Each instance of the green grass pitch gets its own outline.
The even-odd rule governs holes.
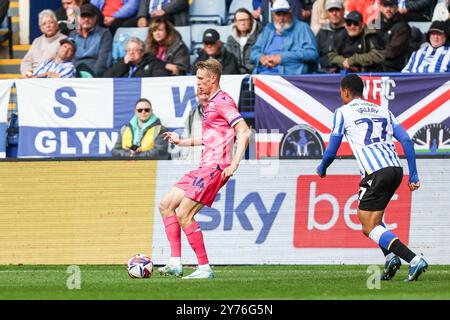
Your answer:
[[[285,299],[289,300],[312,299],[390,299],[450,299],[450,265],[440,266],[430,265],[429,270],[421,276],[417,282],[403,283],[408,267],[404,264],[393,280],[381,282],[381,288],[369,290],[367,284],[369,277],[368,266],[360,265],[356,266],[338,265],[312,266],[303,265],[287,266],[271,265],[249,266],[214,266],[215,280],[182,280],[178,278],[160,276],[156,271],[150,279],[130,279],[124,266],[104,266],[80,265],[81,275],[80,289],[69,290],[66,285],[71,274],[67,273],[67,266],[0,266],[0,299],[119,299],[184,300],[193,299],[214,300],[219,299],[224,300]],[[185,266],[185,274],[191,273],[193,268]]]

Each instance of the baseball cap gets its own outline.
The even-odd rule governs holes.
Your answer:
[[[343,18],[347,21],[354,21],[360,23],[361,23],[363,22],[363,18],[361,14],[357,11],[355,10],[350,12]]]
[[[273,5],[271,11],[274,12],[289,12],[290,10],[290,5],[288,1],[286,0],[277,0]]]
[[[97,10],[95,6],[89,3],[85,4],[83,4],[80,8],[80,15],[83,16],[83,15],[96,16],[97,14]]]
[[[386,6],[397,6],[398,4],[398,0],[381,0],[381,5]]]
[[[71,45],[72,45],[74,53],[76,50],[77,46],[75,42],[72,38],[65,38],[60,40],[60,45],[62,45],[66,43],[70,44]]]
[[[220,36],[218,32],[214,29],[206,29],[203,35],[203,43],[211,44],[216,43],[219,39],[220,41]]]
[[[344,8],[343,1],[341,0],[327,0],[326,3],[326,10],[329,10],[333,8],[337,8],[342,9]]]

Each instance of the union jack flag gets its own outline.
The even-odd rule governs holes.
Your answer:
[[[255,104],[256,146],[256,158],[277,157],[320,157],[328,144],[334,110],[342,105],[339,88],[342,75],[276,76],[261,76],[253,76],[256,96]],[[450,74],[387,74],[367,75],[361,74],[365,86],[363,98],[378,105],[387,106],[402,124],[414,142],[416,154],[435,154],[450,153]],[[352,152],[347,142],[343,140],[337,156],[352,156]],[[396,142],[397,151],[401,156],[403,152],[400,144]]]

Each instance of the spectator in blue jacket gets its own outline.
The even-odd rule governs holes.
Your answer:
[[[112,36],[108,29],[96,25],[97,13],[95,7],[91,4],[83,4],[80,9],[80,27],[78,31],[72,31],[69,36],[75,41],[77,49],[73,62],[76,67],[79,74],[83,77],[86,75],[92,77],[101,77],[104,71],[111,65],[112,59]]]
[[[119,27],[135,27],[135,18],[138,11],[139,5],[140,0],[91,0],[90,3],[97,7],[102,12],[104,19],[104,26],[109,28],[109,29],[113,36],[115,32]]]
[[[252,49],[250,58],[257,65],[253,73],[264,74],[280,74],[289,75],[310,73],[316,69],[319,57],[318,53],[316,40],[310,27],[305,23],[294,18],[290,10],[290,6],[287,0],[277,0],[272,7],[273,23],[267,24],[258,38]]]
[[[261,22],[264,27],[268,23],[273,22],[271,17],[270,10],[274,4],[278,0],[253,0],[252,3],[254,11],[252,13],[253,17],[257,20]],[[290,6],[291,10],[292,16],[300,20],[304,20],[302,4],[302,0],[287,0]]]

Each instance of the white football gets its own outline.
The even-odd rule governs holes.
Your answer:
[[[127,265],[127,269],[128,273],[131,278],[148,278],[152,275],[153,271],[153,263],[150,257],[147,256],[143,254],[136,254],[135,256],[131,257],[128,261]]]

